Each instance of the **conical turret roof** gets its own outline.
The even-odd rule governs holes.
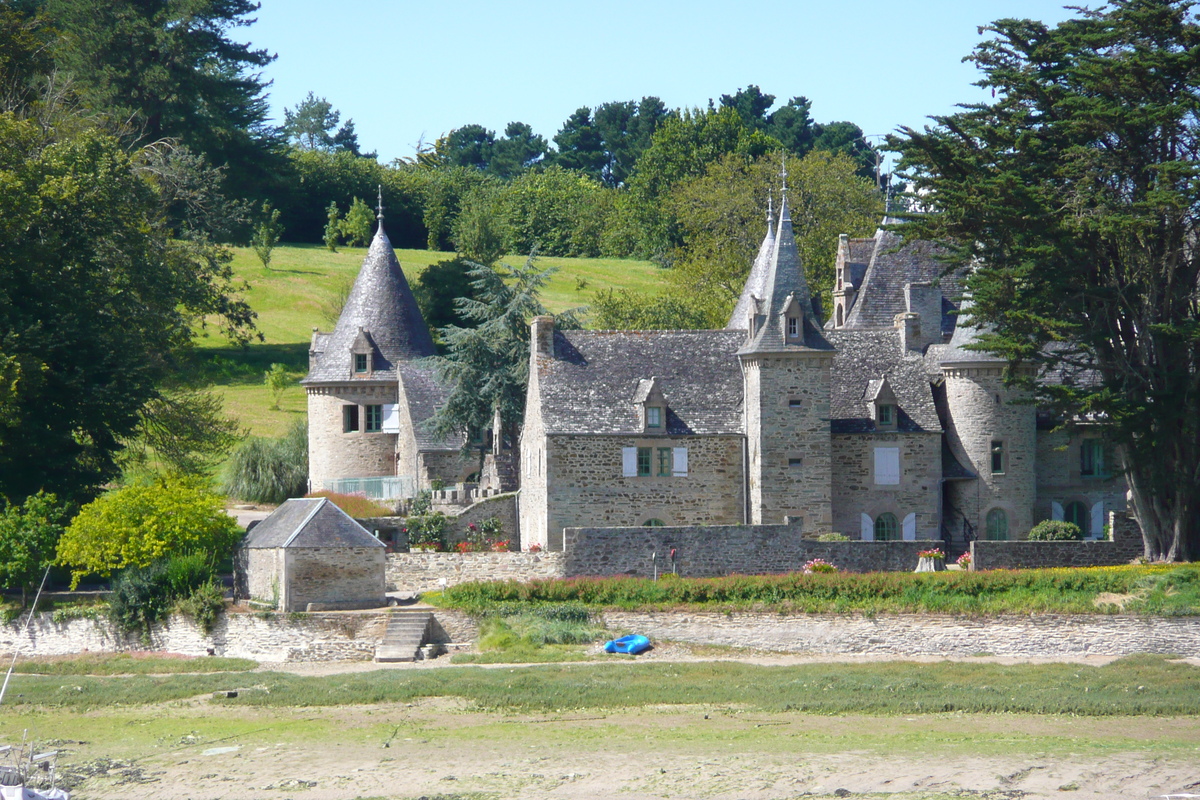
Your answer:
[[[951,340],[944,351],[940,360],[940,364],[993,363],[1004,363],[1004,359],[987,352],[967,349],[967,346],[978,342],[981,331],[987,329],[973,324],[967,324],[964,320],[968,318],[973,304],[969,295],[964,295],[957,318],[956,325]]]
[[[324,343],[323,348],[304,383],[342,382],[353,379],[398,380],[398,364],[435,355],[432,338],[383,227],[381,219],[371,245],[333,332]],[[356,341],[361,342],[360,331],[372,347],[370,370],[367,374],[355,374],[353,360]]]
[[[742,292],[726,326],[726,330],[748,330],[755,314],[758,300],[763,297],[767,277],[775,247],[776,235],[773,211],[768,210],[767,223],[767,231],[747,278]]]
[[[786,194],[782,202],[775,242],[764,283],[763,293],[755,315],[761,322],[747,344],[740,352],[764,352],[785,350],[798,345],[786,343],[784,337],[783,316],[790,303],[795,299],[803,312],[804,325],[803,346],[814,349],[832,349],[814,322],[812,302],[795,238]]]

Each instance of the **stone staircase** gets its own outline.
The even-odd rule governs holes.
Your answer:
[[[383,641],[377,646],[374,661],[379,662],[397,662],[414,661],[428,634],[433,616],[429,611],[415,610],[411,611],[394,611],[390,615]]]

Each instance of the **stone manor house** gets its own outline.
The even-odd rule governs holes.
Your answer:
[[[552,316],[533,319],[526,418],[517,454],[503,448],[497,436],[484,462],[460,455],[464,439],[431,436],[428,423],[447,394],[424,359],[434,353],[432,339],[381,224],[333,333],[314,332],[307,379],[311,490],[357,491],[392,500],[447,485],[460,500],[519,487],[519,538],[523,548],[563,549],[563,528],[791,524],[805,536],[833,532],[864,540],[941,539],[956,547],[972,539],[1018,539],[1043,518],[1075,521],[1089,538],[1102,538],[1108,512],[1125,508],[1125,487],[1098,425],[1075,426],[1072,434],[1002,381],[1004,362],[967,348],[978,332],[956,320],[963,303],[957,281],[943,277],[934,246],[881,230],[868,239],[839,237],[832,316],[826,322],[805,280],[785,194],[777,222],[768,211],[767,232],[726,329],[699,331],[619,331],[557,330]]]

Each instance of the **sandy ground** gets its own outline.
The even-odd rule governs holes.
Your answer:
[[[1104,719],[970,715],[933,715],[910,718],[747,713],[715,708],[649,708],[636,711],[527,715],[469,711],[456,701],[432,700],[419,703],[332,709],[221,709],[257,730],[236,739],[210,740],[202,733],[215,710],[201,702],[169,710],[182,730],[194,730],[176,746],[90,779],[76,790],[76,799],[122,797],[205,800],[232,798],[309,798],[313,800],[450,796],[477,798],[700,798],[756,800],[810,796],[1045,798],[1079,797],[1127,800],[1186,790],[1200,791],[1200,726],[1194,720],[1138,718]]]

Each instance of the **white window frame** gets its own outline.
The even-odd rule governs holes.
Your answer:
[[[688,474],[688,451],[687,447],[675,447],[673,450],[673,477],[686,477]]]
[[[637,477],[637,461],[638,447],[622,447],[622,473],[623,477]]]

